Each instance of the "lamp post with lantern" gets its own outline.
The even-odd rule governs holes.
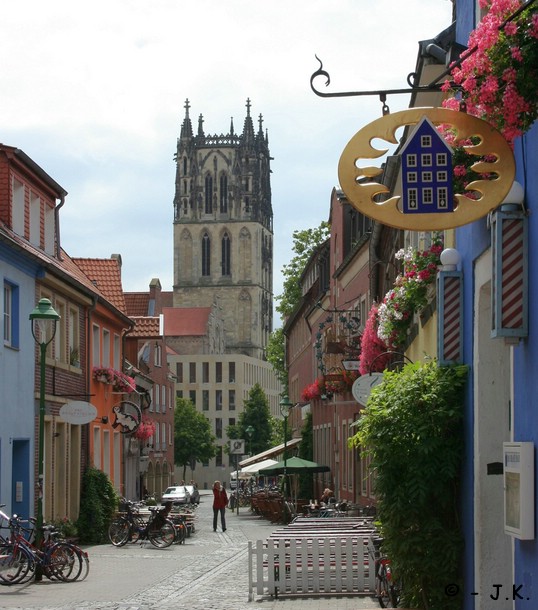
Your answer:
[[[284,420],[284,490],[285,500],[288,496],[287,467],[287,422],[289,414],[292,405],[287,394],[282,397],[279,405],[281,414]]]
[[[50,300],[46,298],[42,298],[29,316],[32,335],[40,350],[40,381],[39,404],[38,443],[38,492],[36,518],[36,533],[35,538],[36,546],[40,546],[43,536],[42,528],[43,524],[44,464],[44,431],[45,409],[45,374],[46,352],[48,346],[53,340],[56,333],[57,323],[60,319],[60,315],[55,311]],[[40,580],[42,575],[39,569],[36,569],[36,580]]]

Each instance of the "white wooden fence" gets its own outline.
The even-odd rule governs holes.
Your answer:
[[[373,594],[375,587],[375,573],[373,561],[367,552],[368,536],[350,536],[342,537],[338,535],[324,538],[288,539],[249,542],[249,601],[253,600],[255,594],[261,595],[268,594],[276,597],[280,594],[310,595],[337,594]]]

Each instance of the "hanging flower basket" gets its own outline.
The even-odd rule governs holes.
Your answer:
[[[115,372],[113,368],[109,367],[93,367],[92,372],[92,376],[94,380],[107,384],[113,384],[115,377]]]
[[[445,107],[464,111],[487,121],[501,132],[509,143],[530,129],[538,115],[538,6],[534,3],[519,11],[524,4],[523,0],[480,0],[480,7],[489,10],[469,37],[468,50],[462,54],[463,61],[451,69],[452,82],[459,88],[444,103]],[[442,89],[449,92],[453,84],[447,82]]]
[[[155,433],[156,429],[156,424],[154,420],[147,416],[143,416],[141,421],[138,427],[135,431],[133,435],[137,440],[145,441],[152,437]]]

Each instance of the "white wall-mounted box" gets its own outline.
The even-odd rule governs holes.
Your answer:
[[[534,523],[535,502],[534,497],[534,442],[505,442],[503,446],[504,484],[504,529],[505,533],[522,540],[530,540],[535,538]]]

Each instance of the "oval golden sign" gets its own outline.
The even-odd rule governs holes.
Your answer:
[[[442,108],[413,108],[384,116],[368,124],[354,135],[343,151],[338,164],[338,175],[341,187],[350,203],[363,214],[386,225],[409,230],[438,230],[454,228],[470,223],[484,216],[501,204],[511,188],[515,175],[515,163],[512,150],[502,135],[487,122],[464,113]],[[374,139],[381,139],[397,145],[396,132],[397,128],[417,125],[425,116],[436,126],[445,124],[454,132],[458,140],[474,138],[479,140],[478,144],[464,147],[468,153],[482,157],[489,154],[495,157],[495,161],[486,163],[479,160],[471,167],[475,173],[494,174],[498,177],[473,181],[467,188],[479,194],[479,199],[472,199],[462,194],[455,194],[454,212],[446,213],[423,213],[407,214],[403,212],[399,195],[393,196],[382,202],[374,201],[375,196],[390,193],[386,186],[372,180],[383,172],[382,168],[374,166],[357,166],[359,159],[376,159],[384,156],[388,151],[375,148],[371,145]]]

